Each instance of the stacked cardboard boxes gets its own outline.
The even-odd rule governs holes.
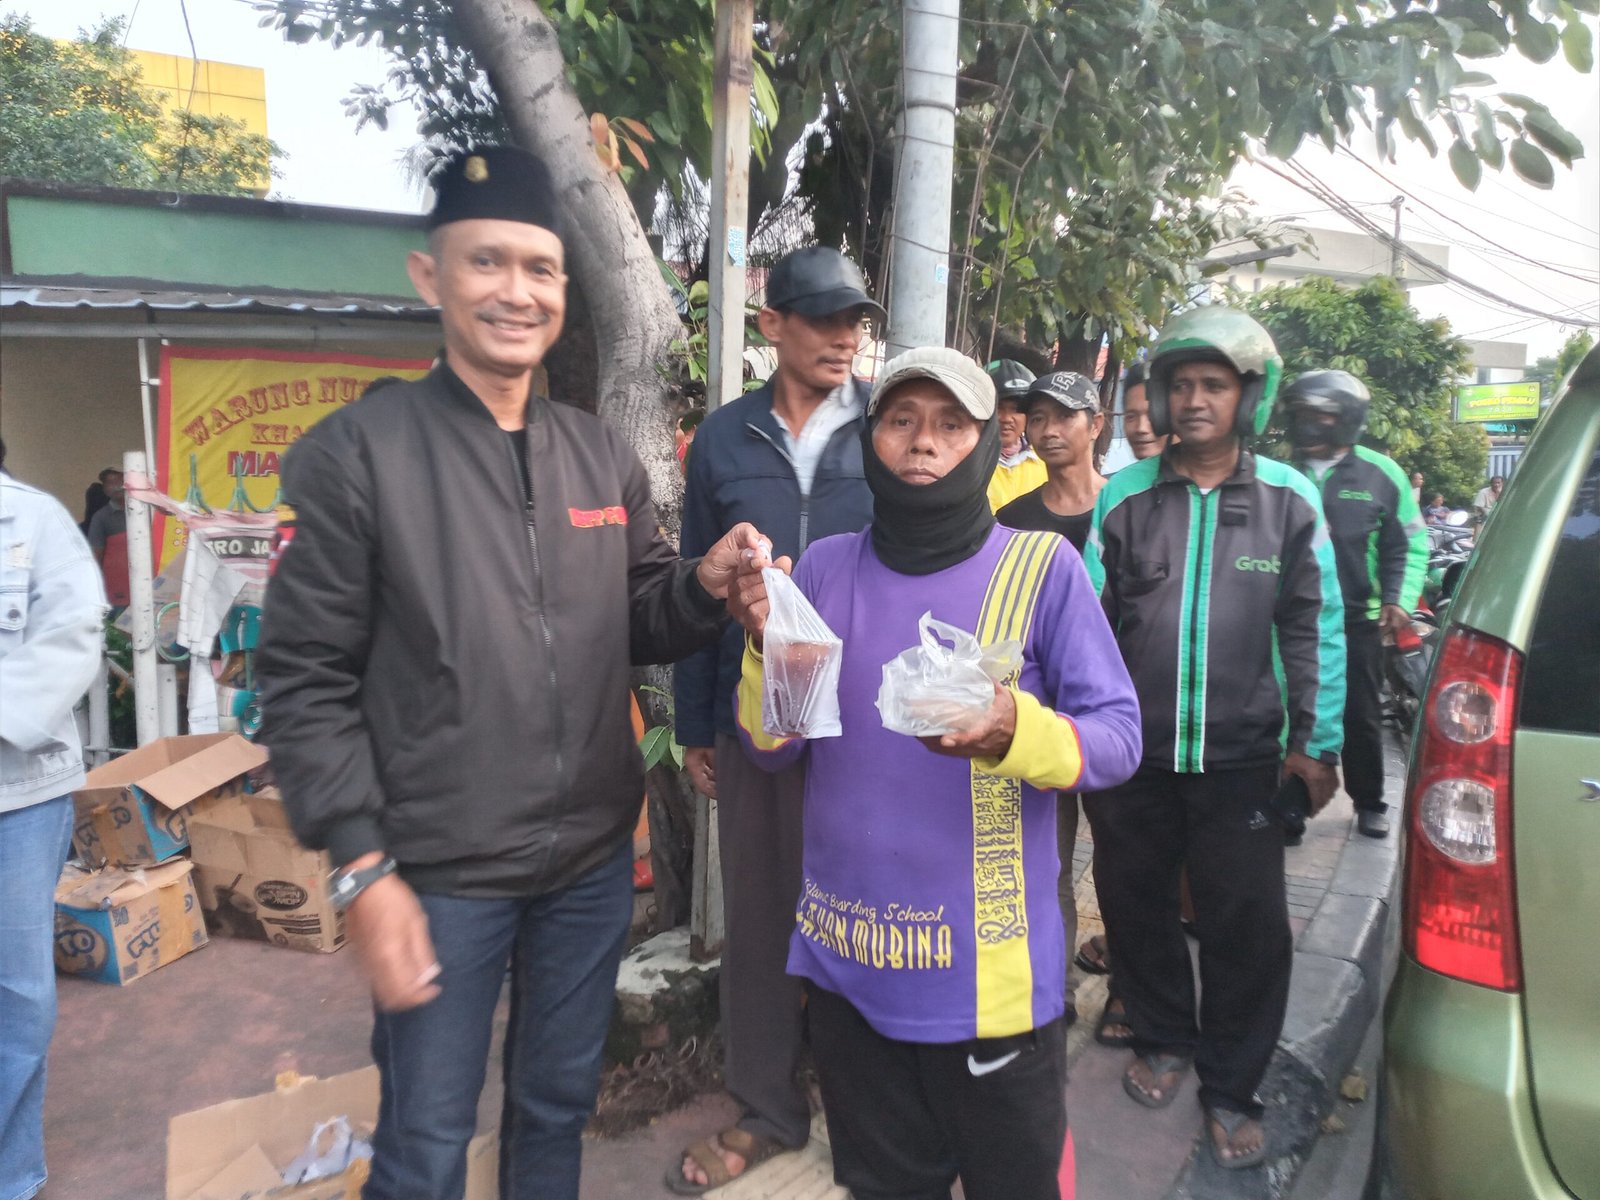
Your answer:
[[[294,840],[275,790],[250,791],[249,778],[266,767],[267,752],[236,733],[165,737],[93,770],[75,796],[74,845],[88,872],[69,868],[58,885],[56,959],[60,971],[118,984],[128,983],[206,943],[208,931],[316,951],[335,951],[344,941],[342,918],[329,904],[326,883],[330,868],[326,855],[307,851]]]

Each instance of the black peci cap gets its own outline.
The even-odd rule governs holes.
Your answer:
[[[425,222],[430,231],[450,222],[471,219],[508,220],[540,226],[562,236],[562,224],[556,191],[548,168],[539,158],[515,146],[486,146],[453,155],[434,177],[435,203]]]
[[[813,246],[794,251],[783,258],[772,268],[766,287],[765,306],[780,311],[790,311],[811,317],[824,317],[856,307],[864,308],[880,322],[887,320],[886,310],[869,296],[860,269],[839,251],[827,247]]]

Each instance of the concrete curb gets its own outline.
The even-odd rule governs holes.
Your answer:
[[[1333,1106],[1340,1081],[1355,1059],[1380,1003],[1384,938],[1399,861],[1401,800],[1405,776],[1405,751],[1392,739],[1386,749],[1386,774],[1394,833],[1382,840],[1360,836],[1353,820],[1333,878],[1308,927],[1297,941],[1285,1027],[1259,1093],[1267,1105],[1265,1127],[1274,1156],[1256,1168],[1230,1171],[1217,1167],[1208,1148],[1203,1127],[1166,1200],[1281,1200],[1288,1196],[1300,1168],[1320,1134],[1320,1123]]]

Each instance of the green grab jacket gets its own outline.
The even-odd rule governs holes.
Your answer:
[[[1292,750],[1332,765],[1342,749],[1346,658],[1343,606],[1332,548],[1316,489],[1290,466],[1243,451],[1233,475],[1207,493],[1174,469],[1168,453],[1132,465],[1116,473],[1101,491],[1083,556],[1136,686],[1143,716],[1144,764],[1190,773],[1271,764]]]
[[[1317,478],[1309,464],[1297,460],[1294,465],[1319,487],[1333,547],[1348,620],[1376,620],[1384,604],[1395,604],[1413,612],[1420,599],[1429,560],[1429,542],[1425,525],[1404,473],[1391,458],[1359,444]]]

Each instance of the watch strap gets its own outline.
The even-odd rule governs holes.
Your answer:
[[[382,878],[397,871],[397,863],[393,857],[387,855],[371,866],[353,870],[346,868],[336,871],[330,876],[329,887],[330,898],[335,907],[342,910],[348,907],[363,891]]]

